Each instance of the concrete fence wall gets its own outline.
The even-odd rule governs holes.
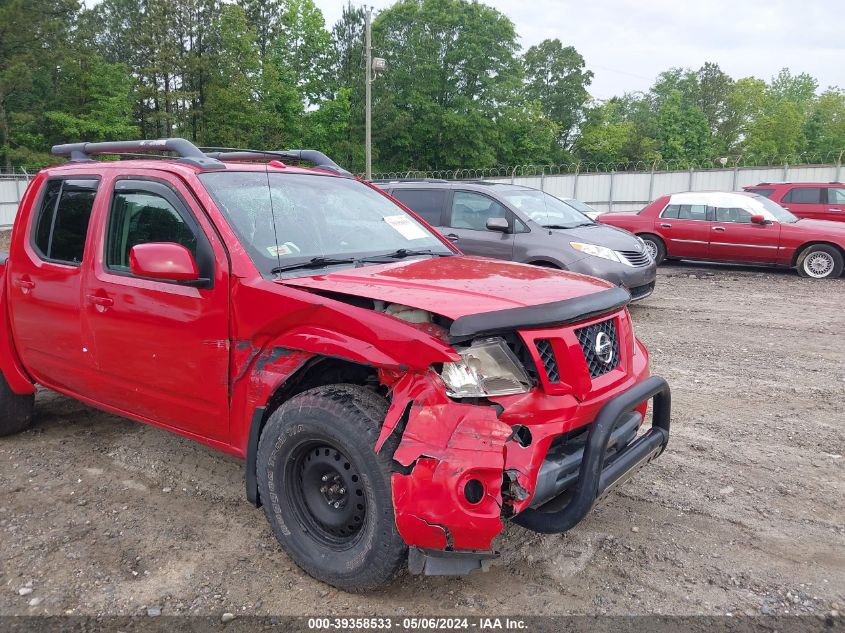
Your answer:
[[[18,206],[29,183],[29,178],[24,175],[0,175],[0,230],[6,230],[11,229],[17,212]]]
[[[748,185],[755,185],[761,182],[792,181],[824,182],[839,181],[843,174],[842,165],[814,166],[749,167],[663,172],[645,172],[575,173],[506,178],[491,178],[492,181],[519,184],[541,189],[557,197],[578,199],[602,211],[621,211],[638,210],[659,196],[685,191],[704,191],[708,190],[737,191]]]
[[[841,164],[764,167],[744,167],[701,170],[638,172],[573,173],[488,179],[493,181],[526,185],[543,190],[558,197],[579,199],[602,211],[621,211],[638,210],[659,196],[684,191],[703,191],[708,190],[735,191],[761,182],[792,181],[823,182],[840,181],[845,174]],[[27,175],[0,175],[0,230],[11,229],[18,206],[29,181]]]

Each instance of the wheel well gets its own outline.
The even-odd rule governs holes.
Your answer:
[[[261,433],[272,412],[295,395],[316,387],[332,384],[354,384],[369,387],[378,393],[386,396],[386,389],[379,384],[377,371],[374,367],[352,362],[344,359],[318,356],[309,360],[275,390],[264,406],[257,407],[254,413],[249,432],[245,468],[246,495],[248,500],[257,507],[261,507],[256,476],[256,457]]]
[[[823,245],[832,247],[839,252],[842,257],[845,258],[845,249],[834,243],[821,240],[817,240],[803,244],[797,248],[792,258],[791,266],[796,267],[800,257],[809,247],[817,245]]]
[[[658,240],[665,245],[665,240],[658,235],[647,231],[642,232],[634,234],[638,237],[642,238],[643,236],[647,236]]]
[[[538,260],[534,261],[528,262],[528,264],[546,268],[561,269],[561,267],[551,262],[543,260]]]

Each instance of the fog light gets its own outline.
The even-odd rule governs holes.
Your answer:
[[[481,481],[475,479],[471,479],[465,484],[464,495],[468,502],[472,504],[477,504],[483,499],[484,493],[484,487]]]

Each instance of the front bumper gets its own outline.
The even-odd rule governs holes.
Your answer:
[[[540,532],[562,532],[576,525],[591,510],[597,499],[660,454],[669,440],[670,389],[662,378],[647,376],[647,355],[636,354],[632,375],[610,393],[591,401],[536,392],[496,399],[500,409],[488,405],[459,403],[446,398],[435,375],[405,377],[395,385],[393,401],[375,450],[379,451],[388,437],[400,433],[402,438],[392,458],[406,470],[393,475],[392,488],[396,526],[413,553],[412,571],[429,574],[461,574],[483,566],[494,554],[493,542],[507,518]],[[555,440],[574,436],[587,439],[578,457],[555,450]],[[650,399],[654,400],[653,427],[640,436],[636,437]],[[472,499],[468,494],[471,485],[484,492]]]
[[[637,301],[645,298],[653,292],[657,275],[657,266],[652,262],[645,266],[635,267],[595,257],[587,257],[567,264],[567,268],[571,271],[604,279],[618,286],[622,286],[631,292],[632,301]]]

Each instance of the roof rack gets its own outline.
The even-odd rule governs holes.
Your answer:
[[[225,169],[225,161],[255,161],[269,158],[311,163],[316,167],[347,176],[351,175],[324,154],[316,150],[305,149],[272,151],[216,147],[200,148],[184,138],[169,138],[165,139],[62,144],[53,146],[52,153],[59,156],[68,156],[71,162],[82,162],[94,160],[90,156],[103,154],[122,155],[160,151],[172,152],[179,156],[178,161],[204,169]]]
[[[341,167],[322,152],[309,149],[283,150],[261,150],[230,148],[206,147],[202,149],[208,157],[223,161],[236,161],[240,162],[251,161],[256,161],[264,159],[280,159],[288,161],[305,162],[312,163],[315,167],[337,173],[346,176],[351,176],[351,173]]]
[[[114,154],[130,154],[146,152],[153,150],[172,152],[179,155],[179,161],[205,169],[225,169],[222,161],[209,157],[191,142],[182,138],[167,138],[169,139],[124,141],[89,143],[75,143],[52,146],[52,154],[60,156],[69,156],[71,162],[81,162],[93,160],[91,155]]]
[[[375,183],[395,183],[416,182],[439,183],[448,183],[448,180],[435,178],[386,178],[382,179],[375,179],[370,182]]]

